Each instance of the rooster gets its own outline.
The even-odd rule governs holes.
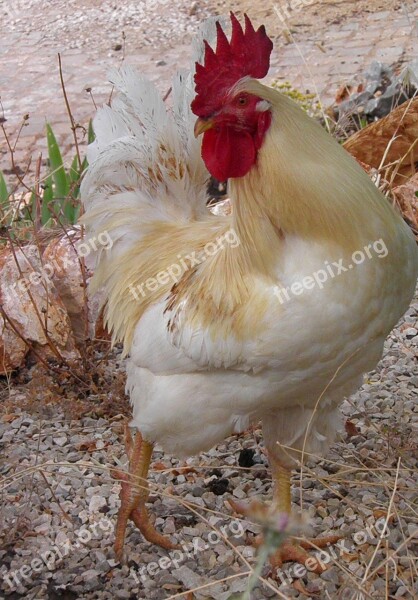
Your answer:
[[[256,31],[247,15],[244,28],[233,13],[230,40],[219,22],[208,22],[195,46],[195,67],[174,77],[171,109],[167,108],[153,85],[127,66],[111,76],[118,96],[98,112],[94,124],[96,140],[89,150],[90,166],[82,185],[87,239],[106,232],[113,240],[112,249],[97,248],[90,291],[102,295],[106,321],[114,342],[122,342],[127,359],[127,388],[133,407],[134,438],[127,434],[128,473],[117,472],[122,484],[115,545],[116,554],[121,557],[127,524],[131,518],[147,540],[171,549],[175,545],[155,529],[146,508],[148,485],[138,488],[134,481],[146,481],[154,444],[159,443],[165,451],[183,458],[209,449],[224,438],[261,421],[273,479],[273,507],[282,513],[291,513],[291,472],[307,455],[325,454],[340,424],[339,407],[344,398],[359,388],[364,373],[374,368],[381,357],[384,340],[406,310],[414,292],[418,266],[416,246],[409,228],[356,162],[325,130],[287,97],[259,82],[268,72],[272,44],[263,26]],[[227,182],[232,211],[230,215],[214,215],[207,209],[209,177]],[[306,562],[308,552],[291,537],[277,552],[276,565],[288,560]],[[329,544],[326,536],[315,543]],[[216,34],[216,49],[210,44]]]

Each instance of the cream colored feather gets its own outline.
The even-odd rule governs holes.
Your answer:
[[[330,136],[286,97],[252,79],[242,80],[231,93],[244,89],[266,100],[272,111],[272,123],[254,166],[247,176],[228,182],[233,211],[229,217],[214,217],[206,208],[208,173],[201,158],[199,142],[194,139],[190,102],[193,95],[192,72],[179,74],[174,81],[174,112],[168,111],[152,85],[129,68],[111,76],[118,95],[112,106],[101,110],[95,120],[96,141],[89,153],[91,164],[82,186],[87,237],[106,231],[113,241],[111,250],[97,249],[91,292],[101,291],[106,307],[106,318],[114,340],[124,342],[125,352],[129,354],[127,387],[134,406],[134,423],[148,440],[160,442],[167,451],[186,456],[206,449],[233,431],[243,430],[253,420],[263,419],[267,445],[276,448],[278,443],[302,448],[308,422],[312,424],[305,452],[324,452],[336,433],[339,402],[361,384],[362,374],[377,365],[385,338],[407,307],[414,291],[418,267],[417,250],[410,230],[354,160]],[[289,287],[334,261],[352,262],[352,253],[360,250],[380,239],[387,249],[386,257],[375,256],[327,282],[281,304],[275,293],[278,287]],[[199,261],[186,266],[176,280],[169,278],[144,294],[133,292],[194,252]],[[207,243],[225,240],[220,251],[208,256]]]

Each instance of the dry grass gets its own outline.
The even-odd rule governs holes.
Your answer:
[[[17,518],[12,529],[5,524],[3,542],[5,549],[24,544],[28,536],[34,535],[27,517],[30,506],[36,505],[41,509],[48,489],[59,506],[65,523],[72,523],[73,519],[55,493],[62,477],[59,468],[64,467],[94,474],[94,482],[101,484],[112,481],[111,473],[116,462],[122,463],[121,447],[104,449],[101,463],[96,459],[85,460],[86,451],[73,447],[81,455],[77,462],[45,461],[39,448],[42,440],[66,422],[55,422],[53,428],[48,422],[59,407],[65,411],[69,420],[88,415],[109,417],[109,427],[120,436],[122,418],[130,411],[123,392],[124,376],[118,353],[102,347],[98,350],[93,340],[85,345],[81,363],[70,365],[65,361],[58,365],[43,361],[41,366],[31,367],[4,379],[1,393],[3,419],[11,419],[22,410],[37,415],[39,419],[37,439],[27,440],[27,446],[37,445],[33,464],[21,465],[17,463],[9,465],[9,471],[0,481],[0,497],[3,504],[12,502],[16,506]],[[382,535],[377,544],[359,549],[361,569],[359,575],[350,569],[350,556],[331,560],[345,581],[342,587],[350,588],[358,599],[377,598],[369,592],[374,580],[382,575],[386,582],[385,598],[391,598],[394,573],[402,580],[412,598],[414,594],[413,586],[418,577],[414,551],[414,538],[402,527],[401,522],[418,524],[418,508],[406,495],[412,488],[399,483],[400,479],[413,479],[416,475],[414,438],[402,426],[386,429],[377,416],[365,414],[356,419],[364,428],[373,432],[374,439],[385,442],[386,455],[383,464],[372,457],[363,456],[350,446],[350,438],[342,438],[333,448],[332,457],[301,456],[300,473],[293,482],[299,486],[299,509],[306,512],[305,492],[302,482],[312,481],[315,489],[325,488],[335,498],[339,498],[342,508],[351,508],[356,514],[367,514],[370,507],[357,501],[360,490],[383,490],[386,500],[375,508],[376,513],[384,517],[386,524],[398,527],[402,535],[402,542],[396,550],[391,550]],[[204,524],[218,533],[226,545],[232,549],[242,569],[236,576],[221,579],[227,583],[235,577],[250,577],[254,572],[254,564],[244,557],[223,533],[208,521],[211,514],[230,520],[232,515],[225,510],[209,510],[188,501],[151,478],[150,485],[152,496],[173,500]],[[377,169],[377,182],[387,192],[395,179],[387,179],[388,164],[384,161]],[[193,467],[198,479],[214,468],[210,456],[205,456]],[[166,596],[167,600],[178,598],[190,599],[203,588],[209,588],[220,581],[214,581],[203,586]],[[275,592],[278,598],[288,598],[270,577],[260,575],[260,582]],[[95,429],[73,424],[68,430],[71,434],[80,432],[88,436],[94,433]],[[171,478],[185,466],[177,462],[174,466],[158,472]],[[259,431],[244,435],[243,441],[258,447]],[[7,490],[19,481],[20,498],[11,498]],[[397,173],[403,160],[402,156],[389,164],[392,173]],[[252,479],[252,470],[234,466],[234,470],[241,471],[243,478]],[[315,469],[317,465],[329,467],[328,475],[318,476]],[[386,158],[396,136],[395,132],[387,142]],[[35,239],[41,244],[38,225],[33,222]],[[12,165],[19,172],[13,158],[13,144],[9,141]],[[38,167],[34,188],[39,190],[40,179]],[[20,184],[30,190],[23,176],[18,176]],[[69,109],[71,127],[76,138],[74,120]],[[17,402],[12,390],[21,392],[21,400]],[[216,466],[221,471],[229,468],[221,464]],[[406,555],[406,560],[400,561],[400,552]],[[114,370],[115,362],[118,362],[116,376]]]

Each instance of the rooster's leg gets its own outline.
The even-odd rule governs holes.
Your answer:
[[[133,441],[128,425],[125,429],[125,446],[129,461],[129,473],[118,470],[113,470],[113,476],[121,482],[121,489],[120,493],[121,505],[119,510],[115,532],[115,553],[118,559],[122,558],[126,529],[129,518],[133,521],[147,541],[158,545],[166,549],[173,549],[178,547],[161,534],[157,532],[150,520],[146,505],[149,493],[147,477],[153,449],[153,445],[143,439],[138,430]]]
[[[286,540],[276,552],[271,556],[270,561],[273,568],[277,568],[281,567],[283,563],[291,561],[305,565],[307,560],[311,559],[309,565],[311,570],[317,573],[322,573],[324,570],[323,564],[318,561],[314,564],[311,555],[306,551],[318,548],[325,548],[337,542],[344,536],[336,534],[297,542],[291,538]],[[279,513],[284,513],[290,516],[291,512],[291,470],[285,467],[276,459],[270,456],[270,462],[272,471],[273,487],[273,497],[272,508]]]
[[[298,541],[291,538],[285,539],[278,550],[271,555],[270,562],[274,569],[281,567],[284,562],[296,562],[305,565],[307,560],[311,559],[307,566],[310,570],[320,574],[325,570],[324,563],[314,559],[306,550],[314,550],[318,548],[325,548],[335,543],[345,535],[339,534]],[[271,508],[261,510],[270,514],[287,514],[290,518],[291,512],[291,471],[270,455],[270,462],[272,471],[273,487],[273,498]],[[248,506],[229,500],[230,503],[235,512],[240,513],[249,518],[254,514],[254,508],[258,514],[260,510],[260,503],[254,503]],[[259,536],[256,541],[256,545],[263,544],[263,538]]]

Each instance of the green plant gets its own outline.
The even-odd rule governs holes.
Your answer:
[[[321,107],[316,94],[308,92],[304,94],[296,89],[288,82],[280,82],[276,80],[272,82],[271,86],[295,102],[308,114],[313,117],[321,115]]]
[[[37,185],[29,187],[20,178],[18,188],[22,190],[20,197],[8,189],[4,176],[0,171],[0,224],[11,229],[10,234],[14,238],[18,233],[34,223],[45,228],[52,227],[58,224],[66,226],[76,224],[80,211],[80,184],[82,175],[88,164],[86,156],[81,162],[78,154],[74,157],[69,168],[65,168],[62,153],[51,125],[47,123],[46,128],[48,155],[46,174],[37,173]],[[90,121],[87,134],[89,144],[94,141],[94,134],[92,122]]]

